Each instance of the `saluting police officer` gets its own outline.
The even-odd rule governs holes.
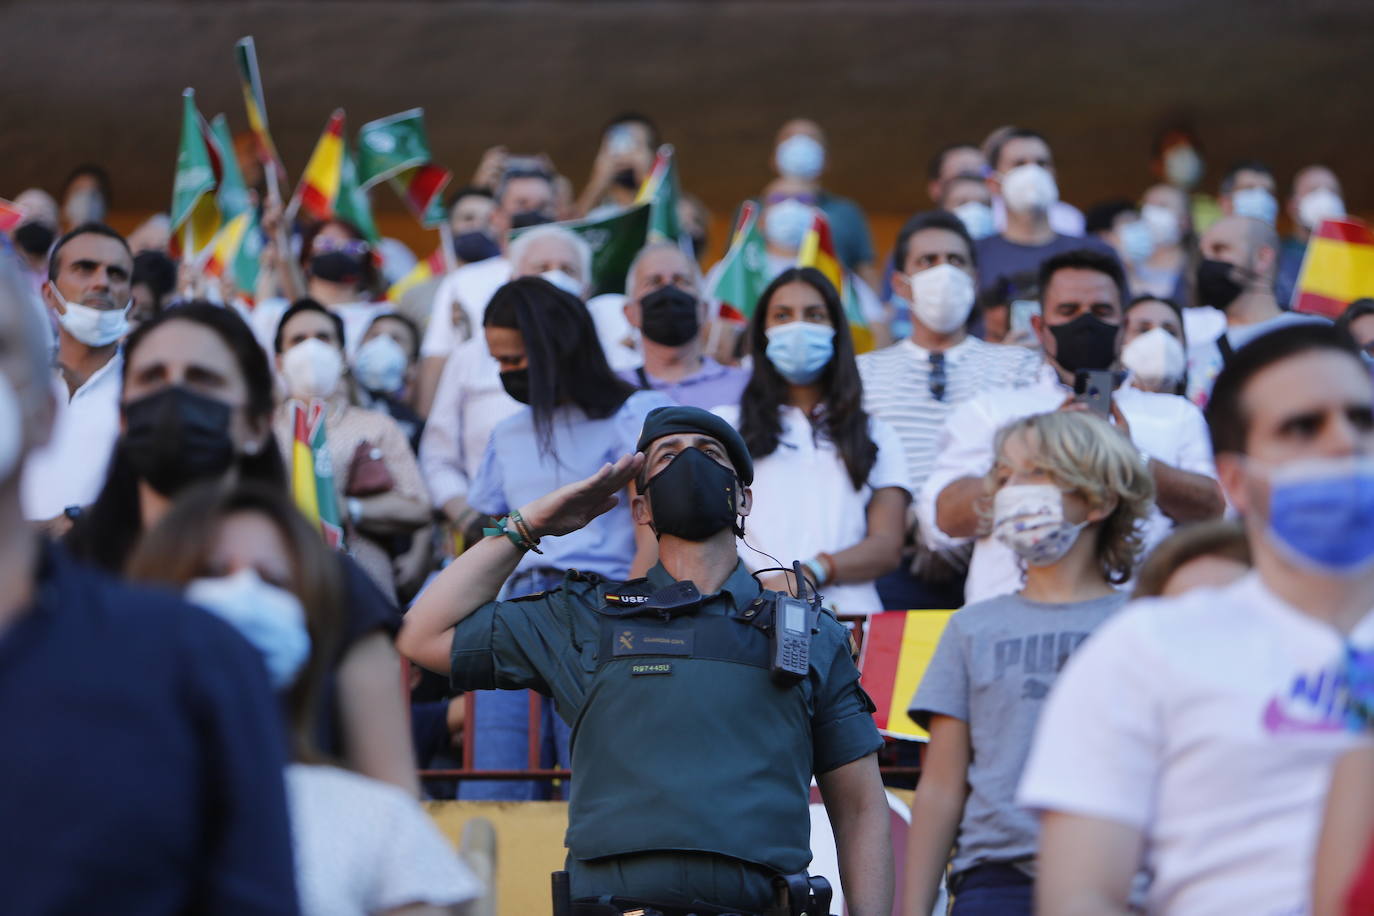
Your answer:
[[[791,643],[779,651],[780,626],[800,620],[796,602],[761,588],[736,556],[736,534],[749,511],[753,464],[739,433],[717,416],[695,407],[664,407],[648,414],[635,455],[623,457],[586,480],[563,487],[513,512],[437,577],[410,611],[397,641],[402,653],[434,672],[449,671],[456,689],[529,688],[554,697],[559,714],[573,726],[568,868],[574,899],[612,895],[652,902],[664,913],[701,911],[700,904],[759,914],[772,904],[774,877],[802,873],[809,862],[809,782],[815,773],[833,826],[848,911],[855,916],[891,913],[893,874],[887,807],[876,760],[879,737],[841,624],[812,604],[806,617],[805,661],[788,676],[797,656]],[[631,510],[636,523],[650,526],[658,538],[659,560],[645,578],[622,584],[570,571],[560,589],[509,601],[493,600],[526,549],[536,549],[541,538],[569,534],[612,507],[631,479],[638,483]]]

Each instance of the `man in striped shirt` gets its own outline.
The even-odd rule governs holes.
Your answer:
[[[938,436],[952,407],[984,391],[1033,383],[1040,364],[1039,354],[1026,348],[989,344],[968,334],[967,327],[975,296],[976,268],[973,243],[959,217],[938,209],[915,215],[904,226],[897,240],[897,267],[892,276],[894,291],[912,305],[912,336],[886,349],[860,355],[858,362],[864,389],[864,408],[896,429],[905,449],[910,487],[917,493],[935,463]],[[924,551],[910,556],[900,569],[876,582],[885,605],[890,608],[957,607],[962,603],[962,567],[968,557],[932,556]]]

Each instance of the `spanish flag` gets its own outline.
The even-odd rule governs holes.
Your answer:
[[[202,271],[205,275],[221,278],[234,264],[252,219],[252,211],[244,211],[222,226],[208,247],[209,254]]]
[[[235,49],[236,58],[248,121],[255,140],[255,150],[258,159],[265,169],[272,169],[281,181],[285,181],[285,171],[270,135],[264,97],[256,55],[254,39],[249,35],[237,41]]]
[[[820,208],[816,208],[814,222],[800,246],[796,263],[796,267],[813,267],[826,276],[838,293],[849,323],[856,354],[873,349],[873,336],[859,306],[853,284],[848,281],[847,273],[837,255],[828,219]]]
[[[889,611],[869,617],[860,660],[861,683],[877,708],[874,716],[878,729],[886,736],[927,741],[929,735],[908,717],[907,709],[933,655],[943,630],[954,611],[942,610]]]
[[[332,114],[321,137],[314,149],[287,211],[292,219],[298,211],[303,211],[313,219],[321,221],[331,218],[334,214],[335,205],[339,194],[345,149],[344,142],[344,109],[336,109]]]
[[[443,276],[447,270],[442,250],[437,249],[421,261],[405,276],[389,287],[386,294],[386,299],[394,303],[399,303],[402,298],[409,290],[434,277]]]
[[[297,506],[310,523],[318,525],[327,544],[334,549],[343,549],[343,534],[333,476],[333,471],[325,434],[325,408],[323,402],[313,401],[308,405],[296,399],[288,402],[292,413],[293,435],[291,469],[291,481],[293,496]]]
[[[1345,217],[1324,220],[1310,238],[1296,285],[1292,307],[1294,311],[1321,315],[1333,319],[1339,316],[1353,300],[1365,297],[1374,297],[1374,234],[1368,225],[1357,219]]]

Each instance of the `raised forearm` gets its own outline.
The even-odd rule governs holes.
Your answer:
[[[945,535],[955,538],[973,538],[986,533],[987,521],[980,510],[986,498],[986,486],[981,477],[964,477],[951,482],[938,495],[936,501],[936,523]]]
[[[1181,470],[1150,458],[1149,466],[1156,488],[1156,502],[1161,512],[1178,523],[1199,521],[1220,517],[1225,510],[1225,502],[1218,483],[1205,475]]]

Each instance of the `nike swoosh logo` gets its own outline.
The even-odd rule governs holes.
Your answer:
[[[1265,729],[1272,733],[1329,733],[1343,730],[1339,722],[1312,722],[1292,717],[1286,711],[1278,699],[1274,698],[1270,700],[1264,711],[1263,722]]]

